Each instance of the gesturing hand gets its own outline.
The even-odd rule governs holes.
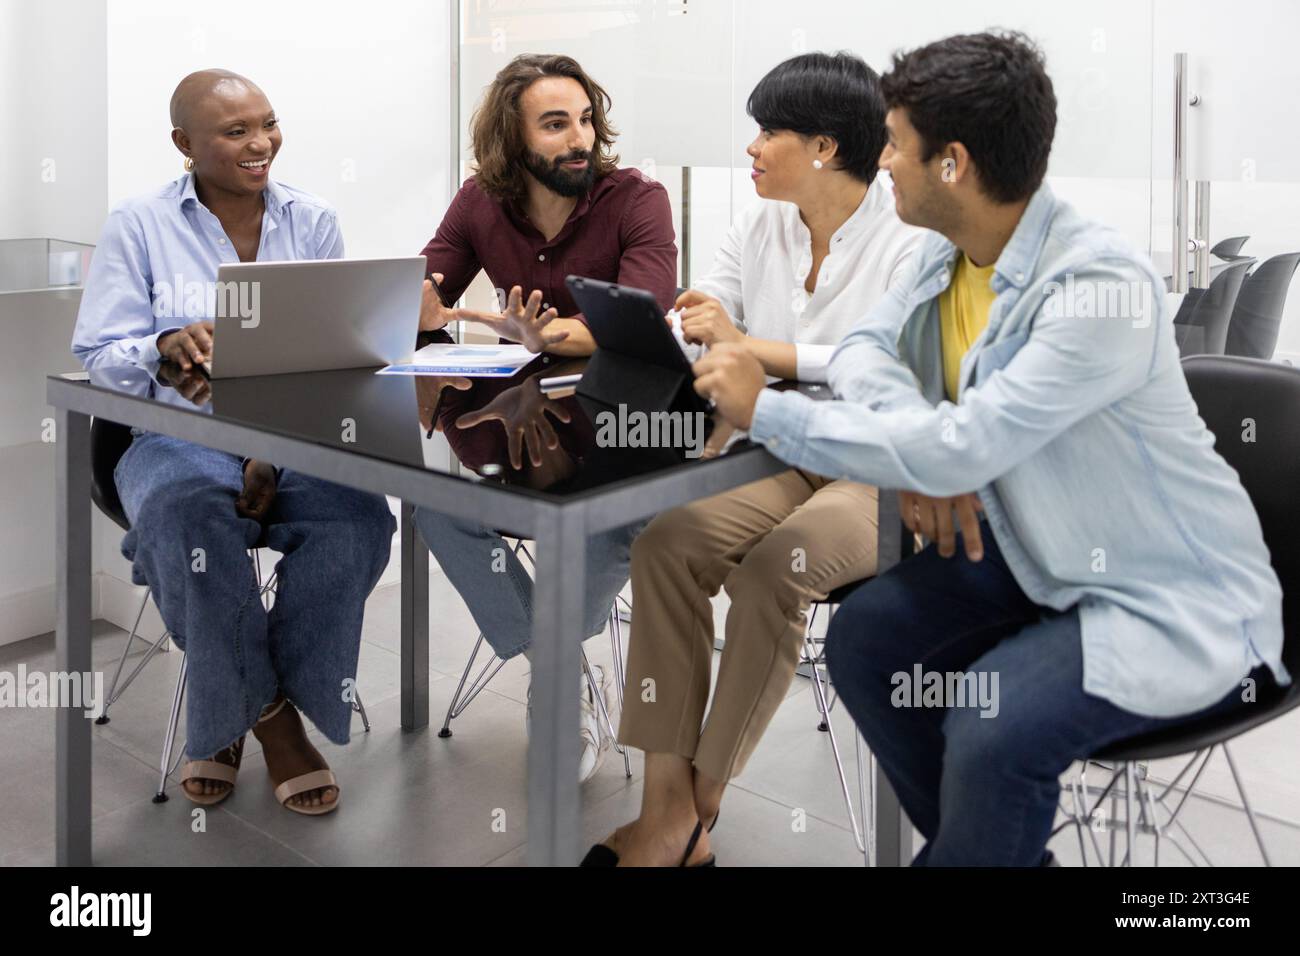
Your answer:
[[[567,338],[569,333],[565,331],[546,331],[546,327],[557,317],[557,310],[552,307],[538,314],[543,294],[538,290],[532,291],[525,304],[520,286],[514,286],[510,291],[505,310],[499,314],[480,312],[462,309],[456,311],[456,318],[465,321],[478,321],[492,328],[500,337],[522,344],[532,353],[539,353]]]
[[[899,491],[901,517],[908,529],[936,542],[939,554],[947,559],[956,553],[955,540],[956,528],[960,528],[965,552],[970,561],[982,560],[983,552],[978,513],[983,510],[978,496],[972,493],[945,498],[936,498],[914,492]],[[953,514],[958,518],[954,527]]]

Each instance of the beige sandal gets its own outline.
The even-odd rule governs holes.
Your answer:
[[[341,795],[341,789],[331,769],[322,769],[313,771],[288,779],[276,787],[274,791],[275,798],[286,810],[305,815],[323,815],[337,809]],[[337,792],[333,802],[319,806],[307,806],[289,804],[291,798],[301,793],[333,786]],[[288,702],[287,698],[283,698],[259,718],[259,723],[269,720],[277,715]]]
[[[180,782],[182,791],[189,800],[200,805],[214,805],[228,798],[233,792],[242,755],[244,737],[242,736],[227,749],[234,752],[234,764],[228,764],[209,759],[188,761],[183,766]],[[228,787],[220,793],[195,795],[183,785],[191,779],[208,780],[227,783]]]
[[[312,771],[290,779],[275,788],[274,794],[277,801],[288,810],[305,815],[321,815],[337,810],[341,793],[336,777],[330,769]],[[338,793],[331,803],[318,806],[295,805],[288,802],[292,797],[308,791],[325,788],[334,787]]]

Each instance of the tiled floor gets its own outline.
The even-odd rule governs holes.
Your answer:
[[[405,735],[399,727],[398,665],[399,585],[378,589],[368,603],[358,682],[373,728],[365,734],[357,717],[351,744],[339,748],[312,734],[343,784],[340,811],[320,819],[294,815],[275,805],[254,737],[248,737],[237,793],[208,811],[200,828],[192,805],[169,786],[173,800],[153,805],[160,748],[180,655],[160,654],[114,707],[110,724],[94,727],[94,854],[99,864],[310,865],[316,864],[519,865],[526,859],[525,730],[526,660],[514,659],[453,725],[454,737],[441,740],[436,732],[477,633],[467,611],[440,573],[431,574],[431,728]],[[727,794],[713,844],[722,865],[853,865],[861,863],[848,826],[827,734],[819,733],[810,683],[798,677],[758,750]],[[53,711],[8,709],[0,711],[0,866],[53,862]],[[1261,824],[1275,864],[1300,865],[1300,711],[1240,739],[1233,749],[1256,808],[1269,816]],[[637,814],[642,764],[634,754],[632,779],[625,779],[621,758],[612,753],[596,777],[582,789],[585,838],[594,841]],[[1260,861],[1243,813],[1207,799],[1192,798],[1183,813],[1189,831],[1217,864],[1255,865]],[[52,635],[0,648],[0,670],[51,668],[53,659]],[[109,670],[126,634],[103,622],[96,627],[94,665]],[[1227,797],[1233,790],[1220,757],[1204,774],[1198,790]],[[856,770],[848,717],[839,708],[834,713],[851,783]],[[1051,846],[1065,865],[1079,863],[1079,839],[1068,829]],[[609,665],[609,641],[597,637],[586,646],[593,662]],[[1167,844],[1161,850],[1162,866],[1187,863]],[[1151,862],[1150,839],[1140,842],[1138,862]],[[1168,779],[1177,771],[1161,763],[1150,772]]]

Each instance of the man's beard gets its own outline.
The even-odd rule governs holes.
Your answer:
[[[595,178],[595,165],[590,151],[576,151],[562,156],[551,162],[539,154],[526,149],[524,159],[525,168],[542,184],[557,194],[567,197],[575,197],[583,195],[591,189]],[[586,166],[579,172],[573,171],[563,168],[562,163],[586,159]]]

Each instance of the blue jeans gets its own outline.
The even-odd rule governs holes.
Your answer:
[[[217,752],[248,731],[279,690],[334,743],[347,743],[352,709],[344,681],[355,678],[365,600],[387,564],[395,523],[383,498],[285,470],[265,522],[265,545],[283,555],[276,567],[277,591],[271,611],[263,607],[249,550],[259,542],[264,527],[236,513],[235,500],[244,486],[238,457],[158,434],[139,434],[118,463],[114,481],[131,526],[121,545],[137,584],[148,584],[171,635],[187,654],[187,754],[202,758]]]
[[[497,531],[474,522],[466,521],[418,507],[412,517],[433,556],[467,605],[477,626],[497,656],[505,660],[526,650],[531,642],[533,581],[511,547]],[[647,522],[643,521],[596,535],[588,541],[586,556],[586,594],[583,641],[603,631],[613,602],[629,578],[632,542]]]
[[[934,544],[855,591],[835,613],[827,635],[827,657],[833,683],[899,797],[911,821],[928,841],[913,865],[954,866],[1034,866],[1042,862],[1058,804],[1060,775],[1076,760],[1087,758],[1112,741],[1176,725],[1242,704],[1240,687],[1206,710],[1176,718],[1152,718],[1133,713],[1083,691],[1082,643],[1077,606],[1062,613],[1036,605],[1019,588],[985,522],[981,524],[985,558],[976,564],[965,558],[959,535],[957,557],[941,558]],[[974,674],[993,695],[977,700],[950,697],[928,706],[911,690],[919,673]],[[1269,681],[1266,667],[1250,676]]]

